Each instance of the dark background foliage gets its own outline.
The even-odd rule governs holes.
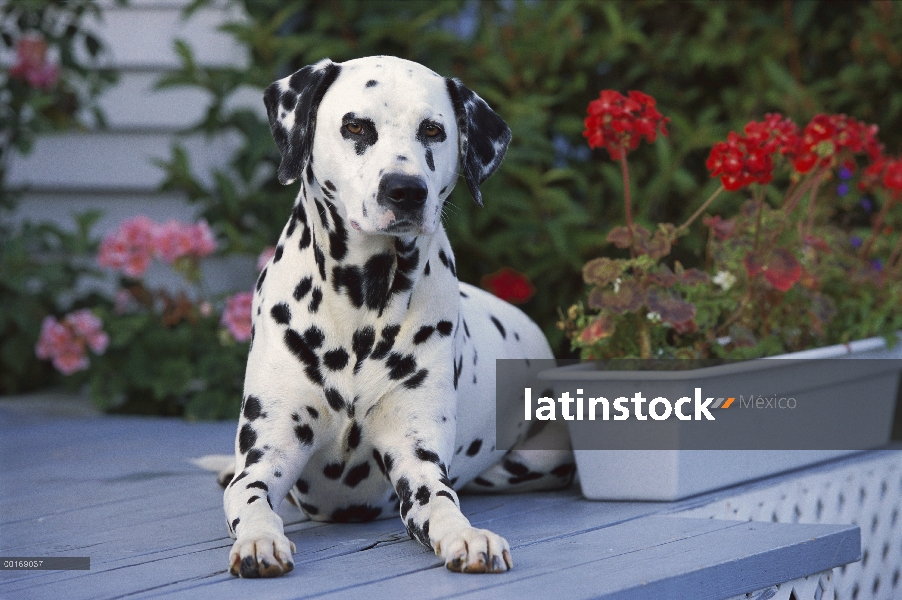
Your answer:
[[[206,187],[189,174],[190,157],[177,147],[167,165],[167,188],[184,190],[205,208],[205,217],[227,237],[232,251],[256,251],[275,242],[297,190],[279,186],[274,177],[278,158],[265,121],[250,110],[227,110],[227,100],[242,84],[261,88],[301,67],[327,57],[337,61],[375,54],[395,55],[422,63],[441,74],[457,77],[487,100],[510,125],[514,138],[501,169],[483,185],[486,208],[476,208],[462,184],[453,192],[451,214],[446,220],[462,280],[476,283],[486,274],[508,265],[528,274],[539,291],[523,308],[542,326],[560,356],[568,353],[567,342],[555,327],[559,307],[565,308],[585,292],[579,269],[588,258],[618,253],[604,241],[607,230],[623,221],[619,168],[601,151],[589,151],[581,134],[586,106],[603,88],[641,90],[657,98],[660,111],[671,118],[670,136],[630,155],[637,222],[680,221],[718,185],[708,177],[703,164],[712,143],[768,112],[779,111],[803,124],[818,112],[842,112],[879,125],[888,154],[902,151],[902,27],[902,3],[885,0],[852,3],[811,0],[758,2],[660,1],[475,1],[248,0],[242,3],[251,20],[227,28],[249,48],[250,68],[206,69],[194,65],[186,46],[179,47],[184,67],[161,84],[198,86],[208,91],[214,102],[197,129],[213,133],[228,130],[240,132],[243,142],[230,171],[218,173],[213,187]],[[704,237],[684,238],[674,256],[688,266],[698,263]]]

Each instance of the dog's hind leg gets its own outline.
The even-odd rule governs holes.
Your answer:
[[[569,440],[566,424],[560,421],[549,421],[545,427],[516,445],[504,456],[503,460],[485,471],[463,488],[462,492],[489,493],[507,493],[558,489],[571,485],[575,472],[575,463]]]

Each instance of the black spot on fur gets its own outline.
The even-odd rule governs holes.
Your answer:
[[[326,180],[323,184],[327,189],[333,192],[337,190],[335,186],[330,180]]]
[[[248,475],[247,471],[242,471],[241,473],[230,482],[229,487],[233,486],[236,483]]]
[[[474,456],[480,451],[482,444],[482,439],[476,439],[471,443],[466,452],[466,456]]]
[[[347,365],[349,358],[347,351],[342,348],[338,348],[326,352],[323,357],[323,362],[325,366],[334,371],[341,370]]]
[[[435,171],[435,167],[432,149],[428,147],[425,152],[425,157],[426,163],[428,167],[431,171]]]
[[[314,203],[318,213],[322,227],[327,231],[330,229],[328,220],[327,215],[326,209],[323,205],[318,198],[314,198]]]
[[[437,324],[436,328],[440,334],[444,337],[450,335],[453,330],[453,325],[450,321],[442,320]]]
[[[418,489],[415,497],[421,506],[429,503],[431,495],[430,491],[426,485],[421,485]]]
[[[312,418],[318,418],[319,414],[317,410],[311,406],[307,406],[306,409]]]
[[[256,488],[268,492],[268,487],[265,482],[260,481],[256,481],[246,485],[246,489]]]
[[[258,418],[267,416],[262,411],[262,404],[258,397],[250,395],[246,399],[244,404],[243,415],[248,421],[252,421]]]
[[[245,424],[241,429],[239,435],[239,449],[242,454],[247,453],[249,449],[251,449],[257,440],[257,436],[256,432],[250,424]]]
[[[301,301],[312,288],[312,277],[308,276],[302,279],[298,284],[295,289],[293,293],[293,298],[297,301]]]
[[[334,388],[328,388],[325,392],[325,396],[327,401],[332,409],[336,411],[339,411],[345,408],[345,400],[338,391]]]
[[[404,378],[413,373],[416,369],[416,361],[414,356],[409,354],[403,356],[399,353],[394,352],[389,355],[386,361],[386,366],[390,368],[389,375],[390,379],[395,380]]]
[[[260,274],[257,280],[255,288],[258,293],[261,289],[267,274],[268,269],[264,268]]]
[[[385,466],[381,455],[378,450],[374,448],[372,452],[373,457],[381,473],[384,475],[386,474]]]
[[[424,268],[424,276],[428,276],[430,275],[431,269],[429,261],[427,259],[427,261]]]
[[[305,424],[303,425],[299,425],[294,428],[295,434],[299,442],[307,447],[313,443],[313,433],[312,429],[309,425]]]
[[[348,435],[348,439],[347,444],[349,449],[353,450],[358,446],[361,440],[361,429],[358,423],[354,421]]]
[[[456,276],[456,269],[454,264],[452,260],[448,256],[443,249],[439,249],[439,258],[443,265],[451,271],[452,275]]]
[[[463,358],[461,355],[457,361],[452,361],[453,365],[454,375],[454,389],[458,388],[459,379],[462,372],[462,366]]]
[[[296,422],[300,421],[300,417],[298,413],[296,412],[294,413],[292,413],[292,420]]]
[[[311,326],[303,333],[303,341],[311,348],[316,349],[323,345],[325,337],[321,329],[315,326]]]
[[[409,378],[404,382],[404,386],[408,389],[415,389],[419,387],[425,380],[429,373],[427,369],[420,369],[418,372]]]
[[[345,467],[345,462],[339,463],[331,463],[326,465],[323,470],[323,474],[326,478],[334,480],[340,478],[343,472]]]
[[[251,449],[247,454],[245,458],[245,468],[257,463],[262,459],[263,453],[260,449]]]
[[[571,463],[565,463],[551,470],[551,474],[562,478],[570,476],[574,472],[575,468],[575,464]]]
[[[413,339],[414,344],[420,344],[428,340],[431,335],[434,332],[435,328],[431,326],[422,326],[414,336]]]
[[[407,514],[413,506],[413,502],[412,499],[413,493],[408,480],[406,477],[400,477],[396,484],[395,489],[401,502],[400,511],[402,519],[406,519]]]
[[[308,311],[311,313],[315,313],[317,312],[323,298],[323,294],[320,288],[318,286],[312,290],[311,299],[308,305]]]
[[[526,475],[529,471],[528,467],[522,464],[515,461],[506,458],[503,462],[503,468],[510,473],[514,475]]]
[[[375,341],[375,331],[373,327],[369,326],[356,330],[352,337],[352,350],[356,357],[356,362],[354,370],[355,373],[359,372],[363,362],[369,355]]]
[[[456,504],[457,504],[452,494],[449,492],[445,490],[441,490],[435,493],[436,496],[441,496],[446,497]]]
[[[473,481],[475,484],[480,486],[487,487],[493,487],[494,485],[492,482],[487,480],[480,477],[476,477]]]
[[[438,455],[433,451],[425,449],[421,447],[417,446],[415,452],[416,457],[420,460],[430,462],[437,464],[440,464],[440,460]]]
[[[300,493],[307,494],[309,491],[309,484],[306,480],[302,479],[298,479],[295,486]]]
[[[280,261],[283,255],[284,249],[285,248],[281,245],[280,245],[276,247],[273,258],[273,263],[276,263]]]
[[[347,254],[348,248],[347,242],[348,240],[348,234],[343,221],[334,204],[327,202],[334,226],[334,230],[330,232],[329,236],[330,246],[330,256],[334,259],[339,261],[344,259]]]
[[[273,305],[270,312],[272,317],[277,323],[285,325],[289,324],[291,317],[291,313],[287,304],[283,303],[279,303],[274,305]]]
[[[256,495],[255,495],[253,496],[252,496],[248,499],[247,504],[251,504],[255,501],[259,499],[260,497]]]
[[[366,89],[367,88],[373,87],[379,84],[378,83],[376,80],[369,80],[365,85]]]
[[[490,318],[493,323],[499,331],[502,336],[502,338],[506,339],[506,331],[501,322],[494,316],[490,316]]]
[[[230,525],[233,532],[235,532],[238,524],[240,523],[240,519],[239,518],[235,518],[231,523]]]
[[[326,281],[325,262],[325,258],[323,253],[320,247],[315,242],[313,245],[314,258],[317,265],[320,276],[323,281]]]
[[[395,324],[383,328],[381,334],[381,338],[370,357],[376,360],[380,360],[386,357],[393,346],[397,335],[400,330],[400,325]]]
[[[312,241],[312,236],[311,231],[309,227],[305,225],[301,237],[299,241],[298,246],[300,250],[304,250],[310,246]]]
[[[333,266],[332,277],[332,282],[333,290],[339,294],[345,289],[350,301],[355,308],[362,308],[364,300],[362,276],[359,267],[353,266],[344,267],[339,265]]]
[[[520,341],[520,337],[518,333],[516,332],[514,332],[514,336],[516,341]]]
[[[469,296],[465,293],[462,291],[460,291],[459,294],[462,298],[469,298]]]
[[[364,462],[360,464],[348,470],[348,471],[344,478],[343,483],[349,487],[356,487],[358,484],[369,476],[371,468],[369,462]]]
[[[373,255],[366,262],[363,269],[363,289],[364,301],[368,309],[381,311],[387,303],[391,272],[395,265],[395,258],[393,254],[386,252]]]
[[[305,364],[305,373],[314,384],[321,386],[325,383],[319,368],[319,359],[314,350],[306,340],[306,334],[302,336],[292,329],[287,329],[285,333],[285,342],[289,349],[299,360]]]
[[[319,509],[314,505],[305,502],[301,502],[300,505],[301,509],[307,514],[312,516],[319,514]]]
[[[380,516],[382,511],[381,507],[376,507],[366,504],[357,504],[332,511],[331,520],[335,522],[364,522],[373,520]]]
[[[391,472],[393,467],[393,457],[389,453],[385,453],[383,457],[385,468],[387,474]]]
[[[463,324],[465,333],[468,338],[470,337],[470,333],[466,322],[467,321],[463,320]]]
[[[407,520],[406,525],[407,532],[411,538],[419,542],[428,548],[432,549],[429,538],[429,521],[427,518],[422,527],[417,526],[417,525],[412,518]]]
[[[440,195],[444,194],[447,190],[447,185],[440,190]]]

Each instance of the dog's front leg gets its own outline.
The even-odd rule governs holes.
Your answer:
[[[284,534],[283,523],[276,511],[313,453],[320,429],[318,421],[305,411],[297,411],[290,415],[282,415],[276,403],[263,404],[258,397],[251,395],[246,398],[236,440],[236,474],[226,488],[224,495],[224,506],[230,533],[236,539],[229,556],[230,574],[247,578],[279,576],[292,570],[294,566],[292,557],[295,547]]]
[[[452,390],[416,391],[402,390],[383,400],[379,407],[382,426],[373,428],[378,433],[374,443],[374,459],[397,493],[400,503],[400,515],[410,536],[428,547],[443,558],[449,570],[469,573],[504,572],[513,566],[508,541],[491,531],[473,527],[461,511],[458,497],[448,478],[448,469],[454,448],[456,393]]]

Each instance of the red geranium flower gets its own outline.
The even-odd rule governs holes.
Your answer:
[[[628,98],[614,90],[602,90],[599,98],[588,103],[588,116],[584,122],[586,129],[583,133],[591,148],[606,148],[612,160],[620,160],[626,153],[637,148],[643,136],[650,144],[655,140],[659,131],[664,135],[668,135],[666,128],[669,118],[664,117],[657,111],[655,98],[638,91],[628,91]]]
[[[783,155],[790,155],[796,151],[799,139],[798,128],[791,120],[777,113],[768,113],[762,122],[749,122],[744,128],[744,136],[730,131],[727,141],[715,144],[706,163],[712,177],[720,176],[722,183],[727,190],[734,191],[753,183],[767,184],[772,180],[774,166],[773,155],[778,152]]]
[[[875,160],[864,170],[862,180],[859,187],[863,190],[880,186],[896,194],[902,192],[902,157],[893,159],[892,157],[880,156]]]
[[[483,287],[501,299],[511,303],[518,304],[525,303],[535,294],[535,287],[526,275],[509,267],[504,267],[499,270],[483,277],[481,281]]]
[[[852,154],[865,153],[873,160],[879,157],[883,148],[877,138],[878,126],[865,124],[843,114],[830,115],[818,114],[806,126],[800,137],[797,148],[792,154],[793,168],[800,173],[806,173],[816,165],[827,167],[833,166],[838,155],[845,151]]]

